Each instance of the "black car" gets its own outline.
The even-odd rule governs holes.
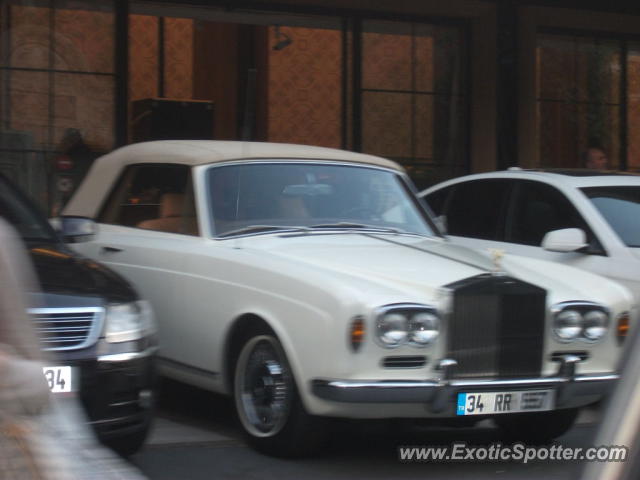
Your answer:
[[[82,257],[70,250],[36,207],[13,185],[0,174],[0,215],[16,229],[29,250],[40,284],[41,292],[31,294],[33,307],[30,312],[41,338],[43,349],[49,353],[47,366],[43,371],[53,395],[72,394],[76,392],[99,439],[123,454],[132,454],[142,446],[150,427],[154,400],[154,363],[157,344],[153,314],[147,302],[141,300],[130,284],[118,274],[91,260]]]

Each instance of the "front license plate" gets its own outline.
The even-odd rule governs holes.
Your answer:
[[[43,368],[43,372],[51,393],[67,393],[73,391],[72,372],[72,367],[68,366],[48,366]]]
[[[530,390],[526,391],[496,392],[463,393],[459,393],[457,400],[457,415],[476,415],[497,414],[521,412],[544,411],[553,409],[554,405],[555,394],[555,390]]]

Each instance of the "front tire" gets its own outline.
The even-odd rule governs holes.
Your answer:
[[[578,415],[579,409],[565,409],[546,412],[524,413],[495,417],[494,421],[510,441],[520,441],[533,444],[544,444],[549,443],[556,438],[561,436],[572,428]]]
[[[118,437],[112,440],[106,441],[105,444],[121,456],[126,458],[131,456],[138,452],[144,445],[151,427],[147,426],[133,433],[125,436]]]
[[[257,450],[268,455],[284,457],[298,457],[315,453],[321,446],[325,437],[325,422],[320,418],[309,415],[302,404],[292,373],[282,346],[276,337],[270,334],[261,334],[248,337],[241,349],[235,366],[234,393],[236,410],[249,444]]]

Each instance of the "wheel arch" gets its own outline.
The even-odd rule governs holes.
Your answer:
[[[233,394],[233,389],[234,367],[245,340],[251,335],[262,332],[275,335],[278,339],[280,338],[275,330],[272,326],[263,316],[253,313],[245,313],[236,318],[228,330],[224,344],[223,365],[222,372],[225,392],[229,394]]]
[[[222,393],[232,396],[236,362],[241,349],[248,337],[258,334],[273,335],[279,342],[284,352],[303,403],[310,408],[306,380],[312,374],[308,371],[318,365],[312,362],[317,361],[318,352],[314,352],[315,357],[309,358],[307,349],[310,344],[317,344],[325,338],[323,333],[326,329],[326,322],[318,312],[307,309],[271,309],[255,308],[239,312],[229,323],[221,343],[220,362],[221,383]],[[292,319],[307,318],[307,322],[302,323],[292,321]],[[300,328],[304,325],[309,328]]]

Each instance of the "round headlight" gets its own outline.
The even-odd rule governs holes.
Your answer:
[[[419,346],[424,346],[436,339],[439,333],[439,318],[434,313],[428,312],[421,312],[412,315],[409,321],[409,341],[413,344]]]
[[[577,310],[564,310],[556,314],[554,321],[554,331],[558,338],[564,341],[570,341],[576,339],[581,334],[583,326],[583,317]]]
[[[382,345],[390,348],[397,347],[406,341],[408,335],[407,324],[407,317],[400,313],[391,312],[383,315],[377,322],[377,335]]]
[[[587,339],[593,341],[599,340],[606,334],[608,321],[608,315],[601,310],[591,310],[584,315],[583,335]]]

